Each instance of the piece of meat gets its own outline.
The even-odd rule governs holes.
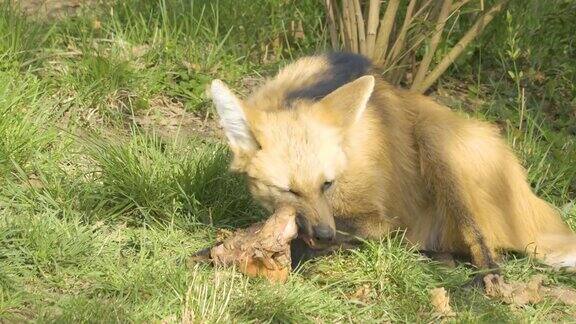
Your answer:
[[[192,261],[208,260],[216,266],[236,266],[239,271],[249,276],[255,277],[259,276],[264,277],[274,282],[286,282],[291,268],[290,241],[297,237],[296,212],[294,208],[287,206],[278,209],[271,217],[264,222],[256,223],[245,229],[240,229],[236,231],[229,237],[218,243],[214,246],[200,251],[193,256]]]
[[[551,299],[555,302],[562,303],[566,305],[576,305],[576,290],[569,287],[558,286],[548,287],[544,285],[544,281],[548,278],[542,274],[531,277],[529,281],[525,282],[505,282],[501,276],[490,274],[484,277],[485,291],[489,297],[501,299],[506,303],[518,307],[522,307],[528,304],[537,304],[546,299]]]

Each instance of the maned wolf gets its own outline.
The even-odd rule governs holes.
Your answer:
[[[526,180],[525,171],[499,135],[497,129],[487,123],[462,117],[425,96],[396,88],[383,81],[365,57],[353,54],[334,53],[325,55],[303,58],[286,67],[245,100],[238,98],[219,79],[211,83],[211,94],[234,156],[230,169],[247,175],[251,194],[271,211],[284,203],[297,207],[300,237],[312,248],[332,246],[348,240],[342,232],[367,239],[380,238],[395,230],[405,230],[406,239],[423,251],[468,255],[476,267],[496,270],[499,252],[509,250],[527,253],[554,267],[576,267],[576,238],[554,208],[534,194]]]

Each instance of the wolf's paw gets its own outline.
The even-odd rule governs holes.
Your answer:
[[[479,273],[474,276],[470,281],[463,285],[463,288],[468,289],[477,289],[486,290],[488,286],[494,285],[498,285],[505,282],[502,275],[501,275],[499,270],[495,269],[488,272]]]
[[[507,290],[508,285],[505,281],[502,275],[498,274],[490,273],[482,277],[482,287],[485,292],[488,296],[498,295],[502,289]]]

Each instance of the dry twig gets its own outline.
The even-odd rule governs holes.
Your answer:
[[[384,68],[387,74],[387,79],[395,83],[411,79],[411,89],[420,92],[426,91],[461,53],[466,46],[481,33],[497,12],[501,10],[508,0],[500,0],[483,14],[455,46],[433,67],[433,63],[437,48],[446,37],[444,31],[447,21],[471,0],[411,0],[406,3],[399,0],[388,0],[382,14],[382,5],[380,0],[324,0],[327,13],[328,27],[333,48],[342,48],[348,51],[362,54],[373,60],[375,65]],[[427,50],[419,62],[416,58],[423,45],[427,44]],[[434,20],[430,29],[423,23]],[[483,11],[484,4],[482,0],[477,0]],[[413,69],[410,73],[406,73],[409,68]],[[412,79],[406,76],[413,75]]]

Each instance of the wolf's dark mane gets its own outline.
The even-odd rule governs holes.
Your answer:
[[[285,102],[289,104],[300,99],[304,99],[316,101],[321,99],[341,86],[358,78],[369,73],[371,66],[370,60],[364,56],[352,53],[334,52],[334,53],[325,54],[330,66],[328,70],[320,75],[317,82],[307,88],[298,89],[288,93],[285,98]]]

